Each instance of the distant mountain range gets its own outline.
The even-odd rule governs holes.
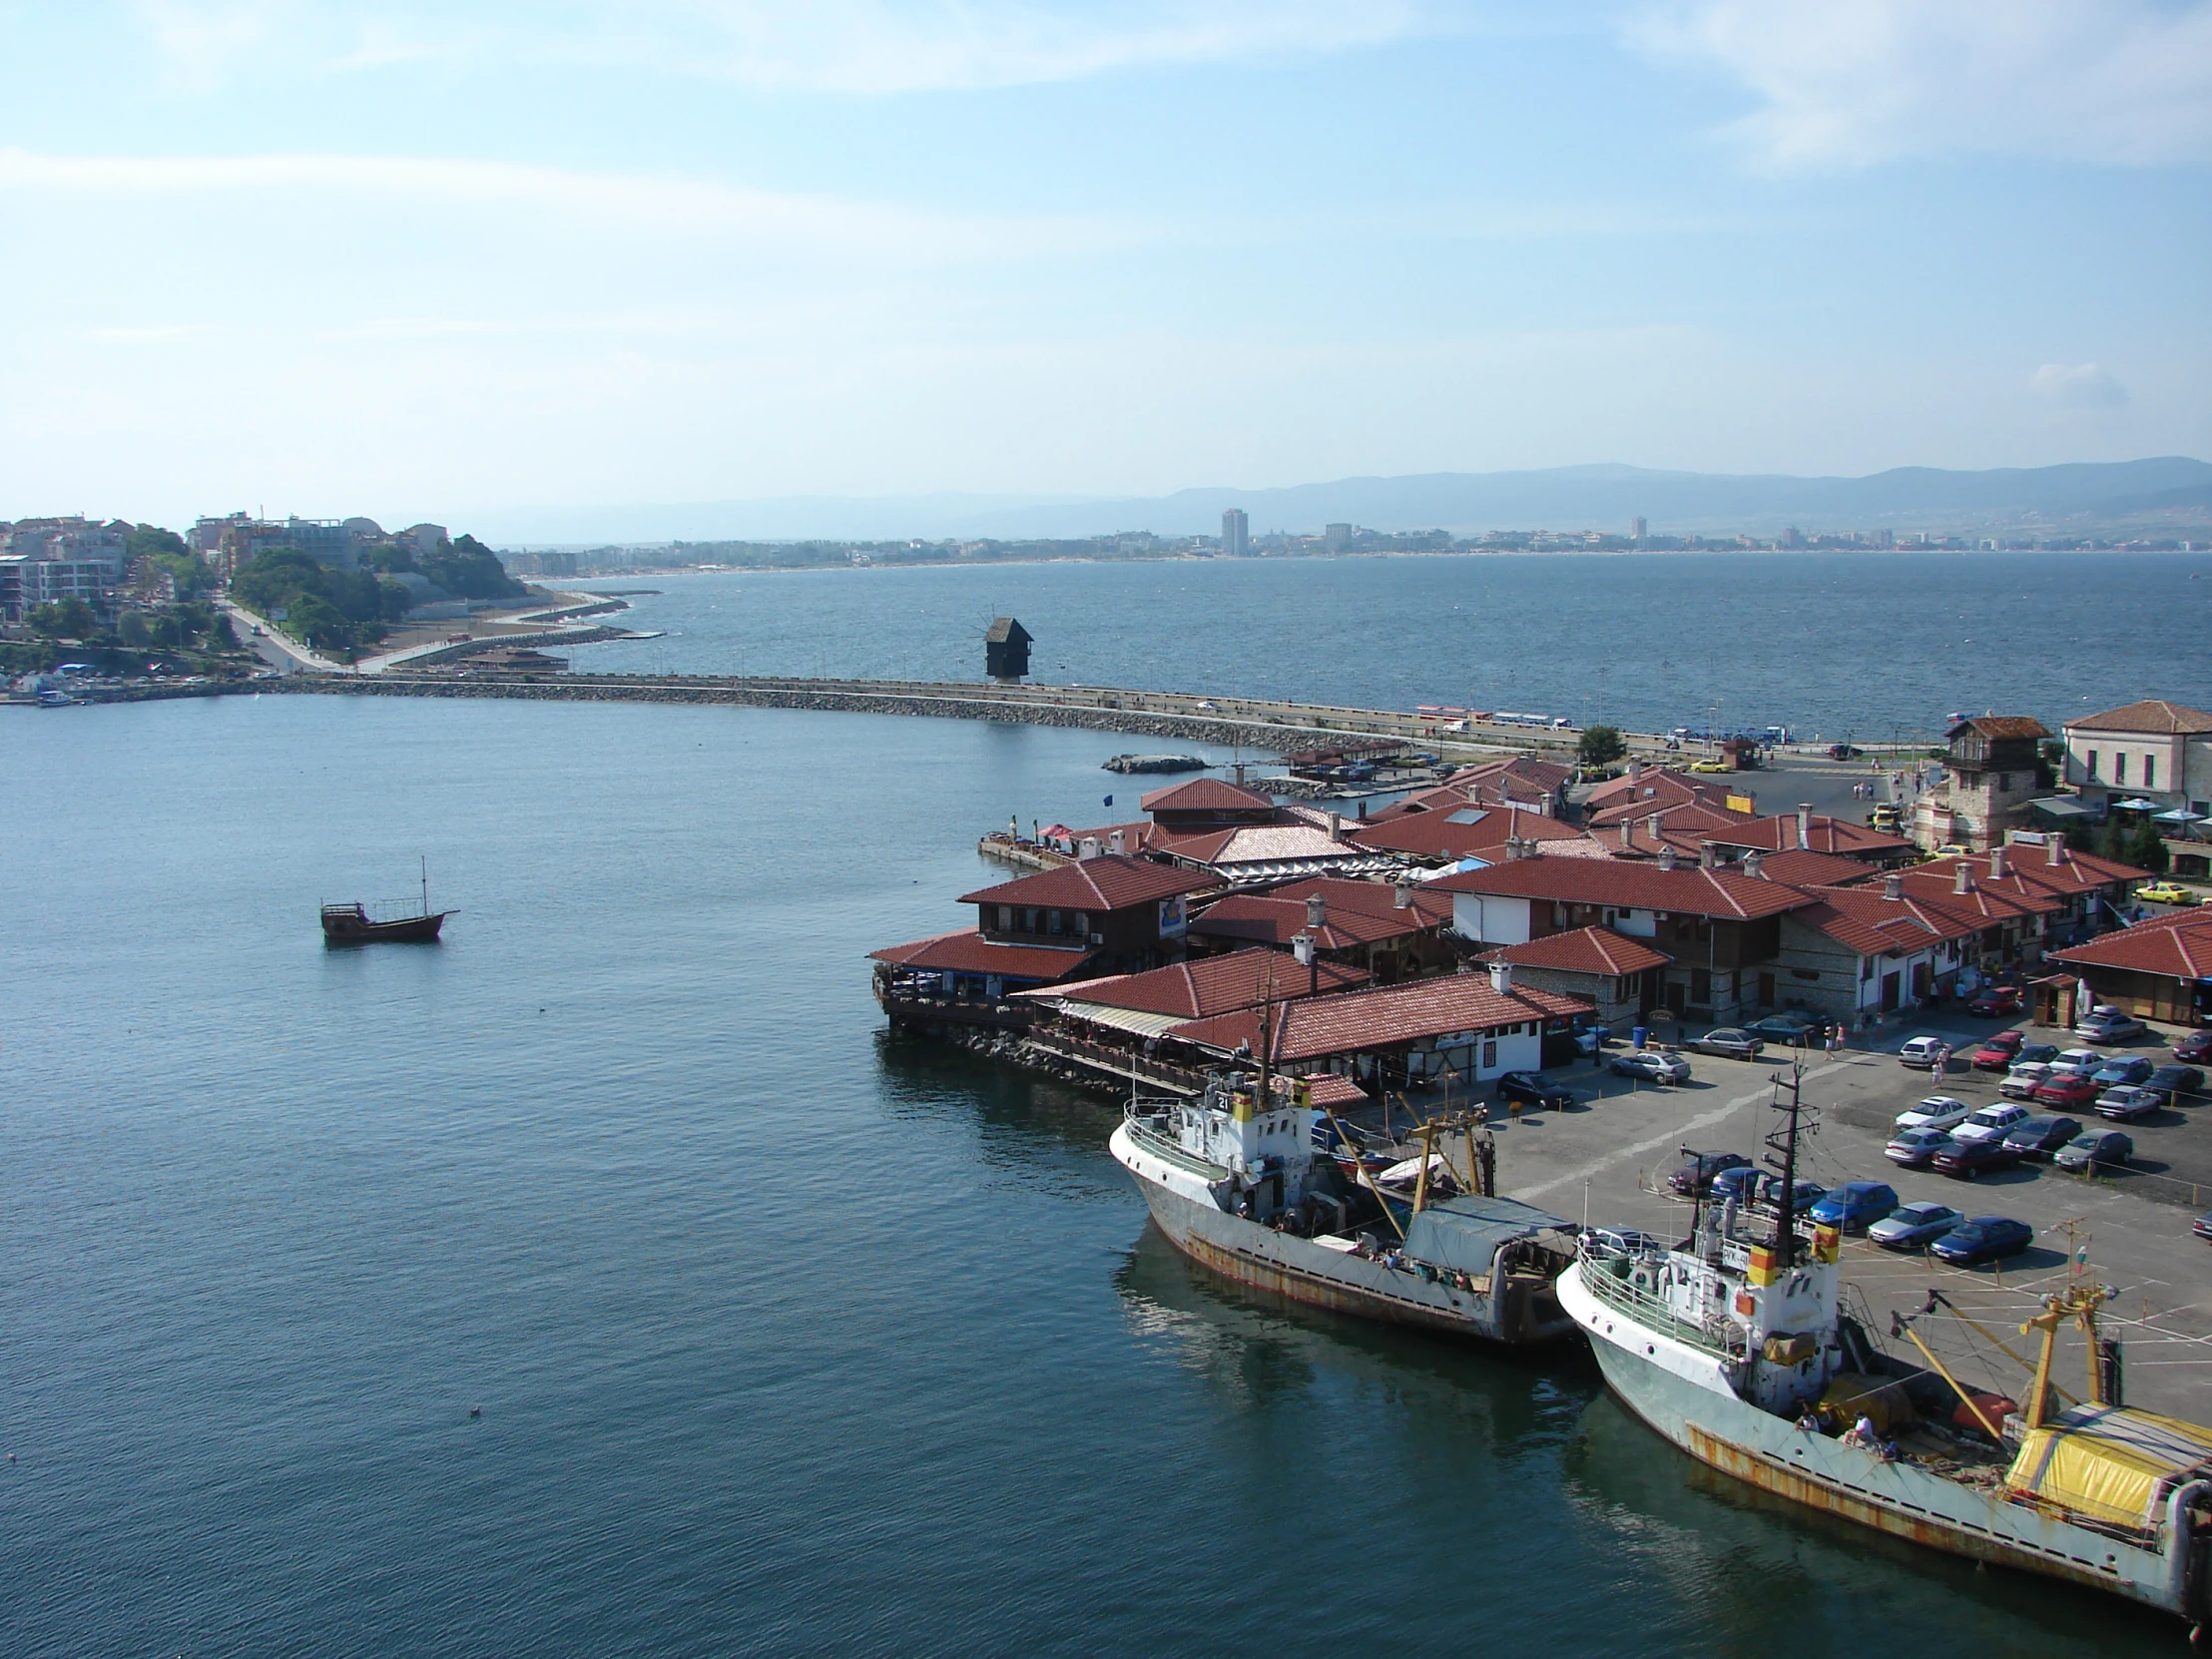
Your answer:
[[[1164,536],[1218,533],[1225,508],[1244,508],[1254,532],[1318,533],[1332,521],[1387,532],[1442,528],[1460,536],[1492,530],[1601,530],[1620,535],[1641,515],[1654,535],[1776,532],[1793,524],[1810,534],[1880,529],[1949,533],[2037,525],[2080,532],[2085,526],[2162,518],[2201,522],[2212,509],[2212,464],[2183,456],[2134,461],[1975,471],[1902,467],[1860,478],[1699,474],[1607,464],[1523,471],[1351,478],[1278,489],[1195,488],[1153,498],[1018,497],[946,494],[860,498],[791,497],[693,504],[490,512],[469,519],[480,537],[508,547],[727,540],[857,539],[1072,539],[1145,529]]]

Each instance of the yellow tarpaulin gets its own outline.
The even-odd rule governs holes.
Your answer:
[[[2145,1411],[2116,1407],[2076,1406],[2051,1423],[2028,1433],[2007,1474],[2008,1490],[2084,1516],[2135,1527],[2150,1527],[2158,1522],[2157,1508],[2174,1480],[2212,1458],[2212,1429]]]

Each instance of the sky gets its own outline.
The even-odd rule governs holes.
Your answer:
[[[1348,476],[1618,462],[1716,472],[1862,473],[1896,465],[2004,466],[2211,452],[2212,0],[1618,0],[1614,3],[1335,0],[0,0],[0,517],[75,511],[170,523],[229,510],[463,522],[471,511],[819,495],[1150,495],[1201,484],[1261,488]]]

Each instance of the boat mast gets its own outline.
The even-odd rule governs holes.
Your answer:
[[[424,916],[428,914],[426,860],[426,855],[418,853],[421,863],[421,878],[422,912]]]
[[[1783,1179],[1776,1241],[1779,1271],[1787,1272],[1797,1264],[1797,1241],[1795,1235],[1795,1175],[1800,1129],[1802,1064],[1793,1059],[1790,1079],[1792,1094],[1787,1106],[1788,1118],[1784,1129],[1767,1137],[1767,1147],[1781,1155],[1780,1171]],[[1774,1077],[1775,1091],[1774,1109],[1785,1110],[1779,1098],[1781,1077]]]

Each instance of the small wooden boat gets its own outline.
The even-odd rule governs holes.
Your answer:
[[[320,906],[320,920],[326,944],[353,944],[371,942],[436,942],[444,920],[452,911],[431,912],[428,907],[426,865],[424,861],[420,907],[399,913],[376,914],[363,902],[325,903]],[[390,906],[377,906],[377,910],[388,911]]]

